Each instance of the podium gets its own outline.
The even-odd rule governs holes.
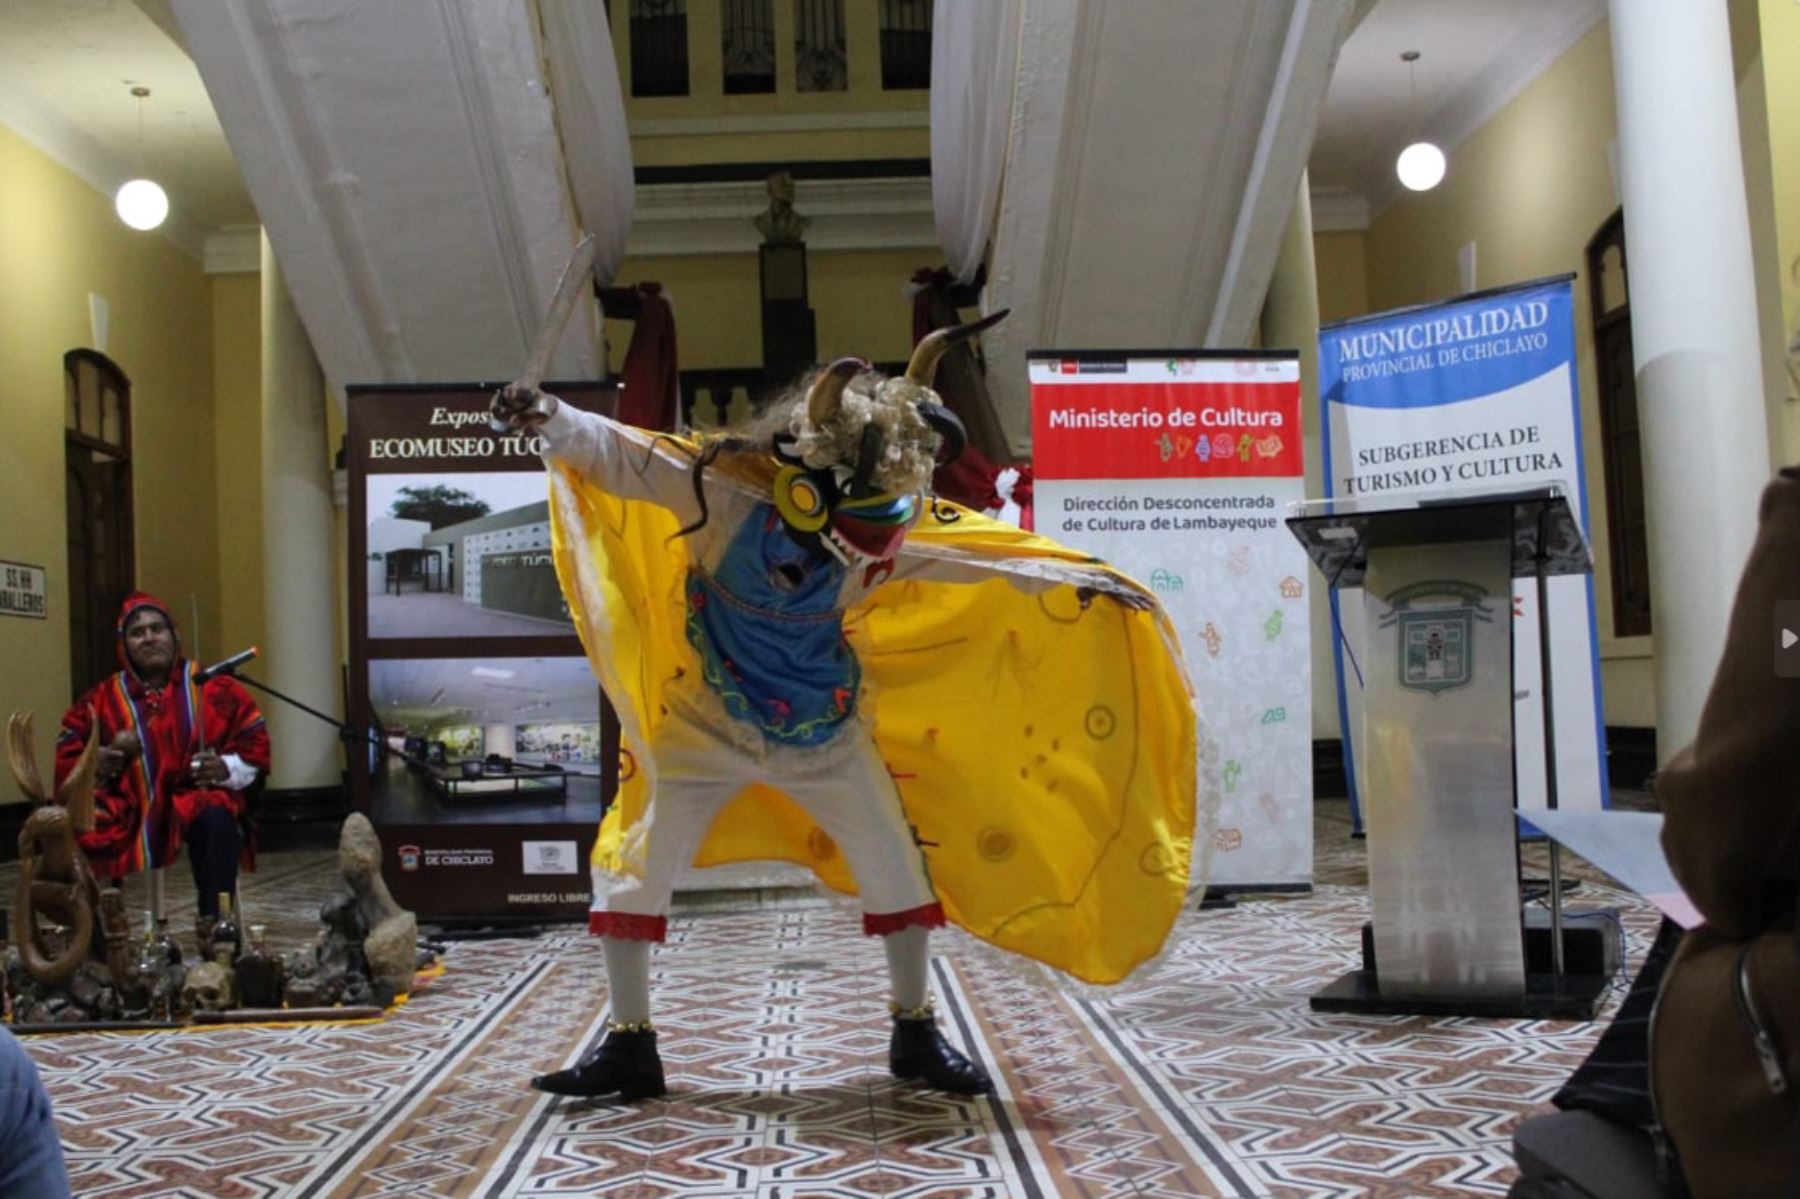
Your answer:
[[[1372,917],[1362,969],[1351,971],[1310,998],[1314,1011],[1591,1019],[1608,979],[1602,969],[1573,974],[1566,967],[1560,862],[1555,842],[1550,843],[1549,954],[1531,953],[1521,875],[1514,772],[1513,579],[1536,578],[1548,807],[1557,805],[1547,579],[1591,571],[1592,555],[1565,494],[1555,486],[1513,492],[1312,501],[1296,506],[1288,524],[1331,588],[1362,588],[1363,604],[1343,617],[1364,620],[1362,784]]]

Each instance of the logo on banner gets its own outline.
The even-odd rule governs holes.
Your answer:
[[[1050,368],[1054,373],[1075,375],[1084,374],[1122,374],[1128,371],[1128,363],[1125,359],[1111,360],[1087,360],[1063,359],[1050,364]]]
[[[425,849],[412,845],[405,845],[398,848],[401,869],[406,872],[416,872],[422,868],[491,866],[495,863],[492,849],[435,848]]]
[[[561,874],[579,874],[577,848],[575,841],[526,841],[522,843],[523,861],[523,873],[530,875]]]
[[[1399,682],[1402,688],[1433,694],[1465,686],[1474,678],[1474,639],[1476,622],[1492,623],[1493,610],[1483,603],[1488,591],[1480,586],[1453,580],[1431,580],[1402,587],[1385,598],[1391,609],[1379,623],[1383,629],[1399,624]]]

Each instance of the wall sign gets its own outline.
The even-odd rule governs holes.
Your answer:
[[[0,615],[41,619],[47,619],[45,585],[46,575],[45,568],[0,560]]]

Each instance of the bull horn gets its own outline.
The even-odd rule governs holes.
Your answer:
[[[50,803],[50,797],[45,790],[36,766],[36,754],[33,733],[33,716],[27,712],[13,712],[8,723],[8,762],[13,776],[23,794],[35,804]]]
[[[939,434],[942,442],[938,458],[940,464],[947,464],[958,459],[967,447],[967,433],[963,424],[953,411],[940,404],[925,402],[916,406],[919,414],[926,424]]]
[[[71,824],[78,833],[93,832],[96,822],[95,797],[99,743],[99,721],[91,705],[87,710],[90,727],[90,733],[84,748],[54,797],[56,803],[68,811]]]
[[[807,399],[808,418],[816,428],[837,412],[844,388],[855,375],[870,368],[868,361],[855,357],[844,357],[834,361],[819,374],[810,388]]]
[[[951,347],[996,324],[1011,311],[1004,309],[981,320],[968,324],[944,328],[930,333],[919,342],[910,359],[906,374],[908,380],[925,387],[931,387],[939,360]]]

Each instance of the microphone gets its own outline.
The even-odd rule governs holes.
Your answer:
[[[259,650],[254,646],[195,672],[195,683],[203,683],[221,674],[227,675],[234,674],[238,667],[258,656]]]

